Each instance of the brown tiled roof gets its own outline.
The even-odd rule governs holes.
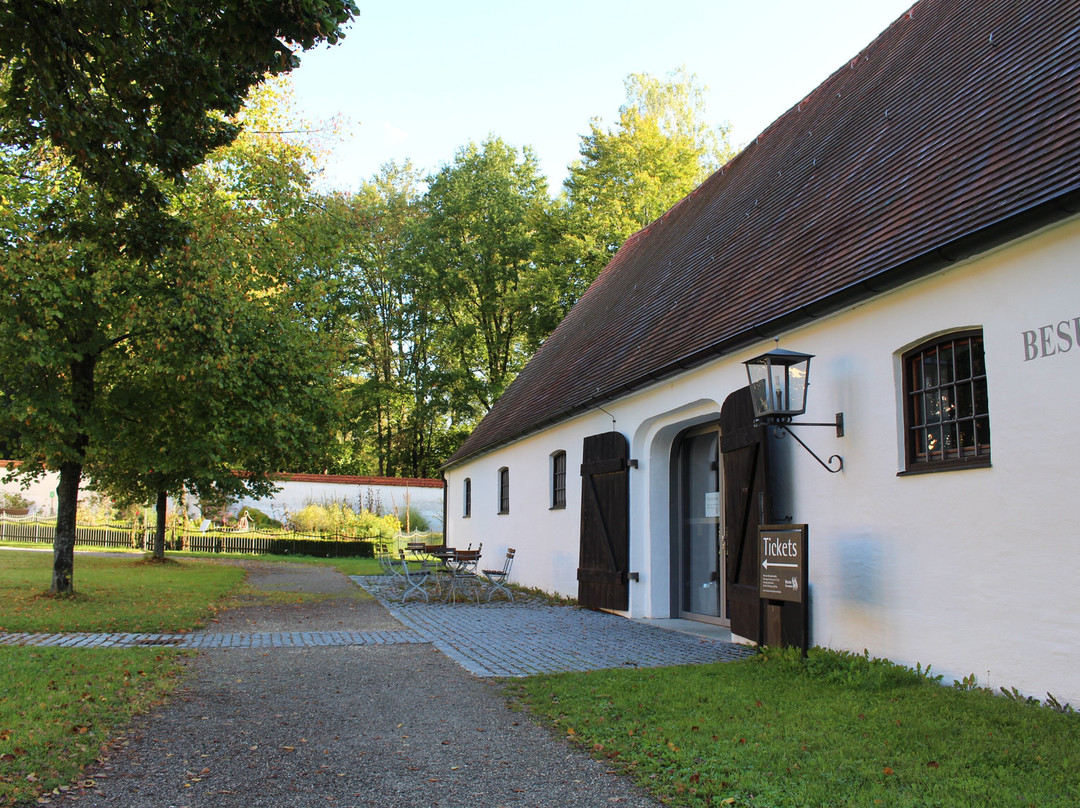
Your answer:
[[[1080,0],[922,0],[808,96],[771,125],[737,157],[659,219],[629,239],[447,464],[454,464],[642,386],[806,322],[1060,218],[1080,208]]]

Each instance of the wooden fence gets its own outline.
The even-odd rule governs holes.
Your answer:
[[[165,550],[183,550],[213,553],[234,553],[313,556],[331,558],[356,557],[373,557],[376,543],[387,541],[379,536],[360,536],[336,534],[306,534],[280,530],[268,531],[224,529],[213,529],[203,532],[193,529],[170,528],[166,534]],[[102,525],[77,525],[76,530],[76,545],[99,548],[153,550],[154,530],[134,523],[110,523]],[[55,538],[55,521],[2,515],[0,519],[0,542],[20,542],[52,544]],[[406,536],[400,536],[390,541],[403,547]]]

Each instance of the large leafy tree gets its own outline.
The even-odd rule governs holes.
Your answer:
[[[350,0],[222,0],[210,4],[196,0],[7,0],[0,8],[0,64],[4,64],[0,95],[0,142],[26,149],[45,142],[57,148],[88,182],[99,188],[130,226],[146,216],[145,224],[162,224],[158,215],[168,204],[158,175],[178,182],[210,152],[233,141],[239,131],[236,116],[250,90],[268,76],[288,72],[300,64],[296,51],[323,41],[336,42],[344,26],[358,10]],[[151,250],[161,237],[141,232]],[[117,240],[132,233],[112,233]]]
[[[212,151],[233,141],[240,129],[236,115],[246,95],[267,75],[287,72],[298,64],[295,51],[322,41],[334,42],[357,9],[350,0],[226,0],[211,4],[188,0],[11,0],[0,7],[0,145],[7,197],[0,209],[0,234],[7,246],[0,273],[4,286],[0,327],[0,368],[5,412],[19,428],[18,456],[30,474],[51,467],[60,471],[52,590],[71,593],[78,488],[89,446],[111,428],[97,408],[98,370],[108,353],[118,354],[133,338],[130,310],[177,295],[176,279],[161,256],[166,249],[182,249],[187,225],[172,202],[188,173]]]
[[[564,212],[566,237],[562,258],[575,266],[565,281],[575,300],[629,236],[661,215],[733,155],[727,141],[727,126],[713,127],[706,122],[705,90],[694,75],[681,68],[661,79],[642,73],[626,77],[626,99],[615,126],[605,129],[598,118],[590,123],[590,133],[581,137],[581,159],[572,166],[565,184],[567,208]]]
[[[415,259],[425,230],[421,175],[409,164],[389,164],[355,193],[330,200],[329,214],[335,221],[344,223],[329,295],[334,313],[334,331],[352,346],[347,372],[347,416],[334,469],[341,472],[385,475],[432,476],[460,438],[451,422],[455,393],[461,393],[454,366],[438,349],[436,301],[423,264]]]
[[[175,282],[175,294],[157,296],[150,304],[129,310],[131,339],[106,356],[99,371],[98,409],[112,428],[89,448],[87,469],[95,489],[108,492],[122,503],[157,501],[158,525],[155,555],[163,555],[166,498],[186,488],[202,496],[267,495],[273,488],[273,473],[298,465],[323,466],[336,414],[336,374],[327,371],[342,364],[333,336],[322,332],[311,312],[322,307],[320,283],[312,283],[308,259],[322,244],[322,209],[310,186],[314,157],[305,143],[280,134],[294,127],[283,122],[282,87],[261,89],[245,111],[248,127],[231,146],[219,150],[195,172],[177,201],[192,229],[185,249],[168,251],[162,255],[163,275]]]
[[[351,380],[349,387],[350,427],[343,437],[354,470],[369,470],[381,475],[416,473],[408,461],[408,428],[416,384],[412,356],[425,350],[430,337],[409,268],[408,249],[410,229],[418,219],[421,177],[411,164],[399,165],[390,163],[351,196],[337,200],[339,213],[347,221],[336,271],[335,299],[341,319],[340,324],[352,345]]]
[[[470,144],[459,150],[453,162],[432,177],[424,201],[424,217],[416,241],[416,254],[438,323],[439,351],[453,369],[452,387],[447,393],[456,406],[455,418],[467,420],[490,408],[538,344],[538,321],[549,320],[552,302],[549,271],[544,261],[552,205],[532,151],[527,148],[520,152],[494,136],[479,145]]]

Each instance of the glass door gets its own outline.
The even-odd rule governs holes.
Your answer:
[[[679,502],[681,586],[682,590],[681,617],[722,623],[726,618],[726,594],[721,541],[722,509],[720,490],[719,451],[719,431],[717,425],[690,432],[683,436],[680,447],[680,469]]]

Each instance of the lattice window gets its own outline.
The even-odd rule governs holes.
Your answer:
[[[551,473],[551,505],[552,509],[566,508],[566,454],[563,450],[552,454]]]
[[[904,355],[905,421],[907,457],[907,472],[990,465],[990,423],[982,332],[965,332],[944,336],[922,344]]]

